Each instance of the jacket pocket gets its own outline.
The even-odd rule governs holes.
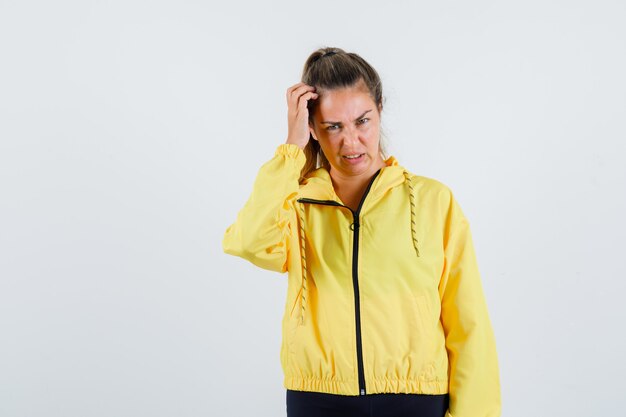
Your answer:
[[[299,327],[300,327],[301,311],[301,298],[303,290],[301,286],[291,302],[290,312],[287,321],[287,345],[290,356],[295,353],[295,349],[294,344],[296,340]]]
[[[424,346],[432,347],[434,343],[434,338],[435,334],[433,326],[433,321],[432,310],[430,307],[429,299],[426,295],[422,294],[413,297],[414,304],[415,304],[418,317],[417,321],[419,324],[421,332],[420,333],[423,339]]]
[[[300,301],[302,294],[303,288],[301,287],[300,286],[299,290],[293,300],[292,305],[290,311],[290,320],[295,320],[300,317],[301,311],[300,312],[301,306],[301,301]]]

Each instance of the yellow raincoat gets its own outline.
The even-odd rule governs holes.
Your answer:
[[[264,269],[288,273],[288,289],[282,325],[283,335],[280,355],[286,389],[348,395],[391,393],[450,394],[448,417],[495,417],[500,415],[500,392],[498,363],[494,336],[481,284],[468,222],[448,187],[436,180],[411,174],[392,156],[385,161],[386,165],[373,178],[356,212],[343,205],[334,190],[328,171],[323,168],[315,170],[300,184],[299,177],[305,162],[304,152],[294,144],[280,144],[273,157],[259,171],[250,197],[224,235],[223,248],[226,253],[241,257]]]

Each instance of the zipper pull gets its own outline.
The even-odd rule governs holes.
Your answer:
[[[356,230],[360,227],[360,223],[357,221],[359,220],[355,220],[349,227],[351,231],[355,231]]]

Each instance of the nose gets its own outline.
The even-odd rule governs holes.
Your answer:
[[[344,143],[347,145],[352,145],[357,144],[360,142],[359,137],[359,133],[358,129],[354,126],[350,126],[344,130],[345,134],[344,139]]]

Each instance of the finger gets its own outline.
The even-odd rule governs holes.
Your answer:
[[[301,82],[296,84],[295,84],[287,88],[286,93],[286,97],[288,101],[290,97],[293,90],[294,90],[299,86],[304,84]]]
[[[288,97],[288,102],[294,106],[298,106],[297,105],[299,99],[304,93],[314,91],[315,87],[304,84],[297,86],[293,89]]]
[[[297,87],[296,87],[292,90],[291,91],[288,97],[288,101],[289,101],[294,105],[296,105],[299,98],[303,94],[308,91],[314,91],[315,89],[316,88],[309,86],[305,85],[301,85]]]
[[[290,100],[290,98],[295,91],[299,88],[306,85],[305,83],[301,82],[299,82],[289,87],[286,92],[286,96],[287,100]]]
[[[308,100],[315,99],[319,97],[318,93],[312,92],[307,92],[300,97],[300,100],[298,104],[299,110],[303,110],[307,108]]]

